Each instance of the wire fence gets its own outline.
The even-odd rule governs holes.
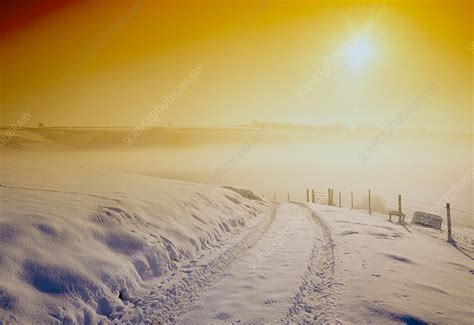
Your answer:
[[[446,206],[418,200],[401,196],[375,192],[369,190],[365,193],[357,192],[337,192],[332,189],[325,191],[321,191],[306,189],[306,201],[326,205],[337,206],[365,211],[369,213],[378,213],[386,216],[388,221],[390,213],[393,217],[391,222],[409,223],[418,226],[417,229],[435,237],[446,239],[464,250],[474,253],[474,213],[453,207],[447,202]],[[290,200],[290,194],[288,194],[286,199]]]

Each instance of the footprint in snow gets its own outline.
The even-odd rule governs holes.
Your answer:
[[[349,231],[345,231],[341,233],[341,236],[345,236],[357,234],[359,233],[356,231],[355,231],[347,230]]]
[[[276,300],[272,299],[268,299],[264,301],[263,304],[266,305],[270,305],[276,303]]]
[[[216,315],[217,320],[218,319],[223,320],[228,320],[232,318],[230,314],[226,312],[221,312]]]

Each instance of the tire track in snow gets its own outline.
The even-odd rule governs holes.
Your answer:
[[[314,244],[316,237],[310,211],[304,207],[291,203],[284,202],[280,205],[276,214],[275,220],[268,231],[261,237],[257,243],[229,268],[221,279],[210,287],[194,304],[189,307],[187,312],[178,319],[178,323],[184,325],[207,324],[217,325],[238,324],[281,324],[293,300],[294,295],[301,283],[302,278],[305,274],[307,264],[311,257]]]
[[[277,206],[273,206],[269,216],[266,215],[260,223],[233,246],[226,250],[206,264],[190,269],[176,271],[186,273],[184,277],[169,286],[154,288],[149,295],[132,299],[129,307],[113,315],[112,320],[113,324],[134,324],[138,323],[142,324],[174,324],[178,318],[192,302],[196,300],[213,283],[218,280],[227,268],[235,261],[245,254],[245,252],[253,246],[271,226],[275,218]]]
[[[334,244],[330,230],[326,223],[313,211],[305,204],[298,204],[311,212],[310,214],[315,225],[315,230],[317,235],[308,266],[308,269],[304,276],[300,287],[294,298],[293,303],[289,310],[286,318],[283,322],[287,324],[341,324],[338,313],[339,306],[335,286],[339,284],[335,280],[335,263]]]

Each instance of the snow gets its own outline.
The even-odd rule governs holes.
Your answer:
[[[215,186],[170,180],[126,172],[82,167],[66,159],[60,163],[51,159],[31,159],[29,155],[1,149],[0,202],[0,323],[50,323],[54,321],[69,324],[140,324],[172,323],[189,324],[265,323],[308,324],[471,324],[474,317],[474,263],[469,250],[462,250],[447,242],[445,233],[411,224],[388,222],[385,215],[323,205],[266,201],[249,189]]]
[[[133,296],[145,291],[150,284],[171,276],[175,270],[213,255],[225,241],[243,236],[257,225],[271,209],[268,203],[255,196],[251,199],[246,199],[236,192],[219,187],[181,182],[125,173],[62,167],[61,174],[53,168],[26,160],[11,159],[6,154],[2,158],[0,229],[0,320],[24,323],[34,321],[44,323],[58,320],[63,322],[95,324],[126,308],[127,302],[119,299],[119,292]]]
[[[350,323],[386,324],[395,323],[422,324],[426,323],[441,324],[471,324],[474,317],[474,261],[455,248],[444,240],[430,236],[419,230],[418,226],[389,223],[386,216],[377,214],[370,216],[365,212],[315,204],[311,206],[315,213],[328,227],[334,242],[335,266],[335,274],[338,285],[334,293],[337,297],[337,309],[341,320]]]
[[[231,322],[250,324],[259,324],[278,323],[285,318],[288,308],[291,304],[306,269],[305,265],[310,258],[315,237],[313,225],[308,217],[308,210],[297,205],[283,204],[277,211],[273,224],[260,240],[243,255],[240,260],[229,268],[216,285],[211,286],[198,302],[188,308],[188,312],[179,319],[178,324],[225,324]]]

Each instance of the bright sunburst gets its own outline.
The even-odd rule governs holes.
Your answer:
[[[359,41],[350,48],[347,53],[347,63],[350,68],[356,69],[360,69],[368,65],[373,58],[375,54],[375,50],[373,45],[368,37],[362,37]]]

